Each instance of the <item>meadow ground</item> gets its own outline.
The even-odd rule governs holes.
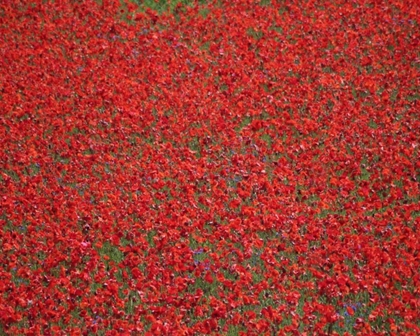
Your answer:
[[[420,335],[420,220],[419,3],[415,1],[283,1],[267,0],[171,1],[144,1],[139,4],[117,1],[17,0],[1,2],[0,14],[0,334],[19,335]]]

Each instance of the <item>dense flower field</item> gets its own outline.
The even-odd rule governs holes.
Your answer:
[[[420,333],[420,156],[420,77],[419,2],[414,0],[348,0],[282,1],[226,0],[170,4],[160,11],[117,0],[83,1],[3,0],[0,11],[0,334],[21,335],[382,335],[416,335]]]

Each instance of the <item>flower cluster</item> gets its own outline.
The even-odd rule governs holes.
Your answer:
[[[256,335],[420,334],[420,305],[420,212],[419,3],[413,0],[342,0],[288,1],[224,0],[174,5],[162,13],[117,0],[75,1],[14,0],[1,2],[0,19],[0,334],[55,335],[132,335],[200,335],[207,334]]]

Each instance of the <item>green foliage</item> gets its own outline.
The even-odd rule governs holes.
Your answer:
[[[148,8],[156,11],[159,13],[169,12],[173,12],[177,6],[192,6],[196,3],[203,4],[207,2],[207,0],[200,0],[196,1],[192,0],[130,0],[138,5],[140,10],[143,11]]]

